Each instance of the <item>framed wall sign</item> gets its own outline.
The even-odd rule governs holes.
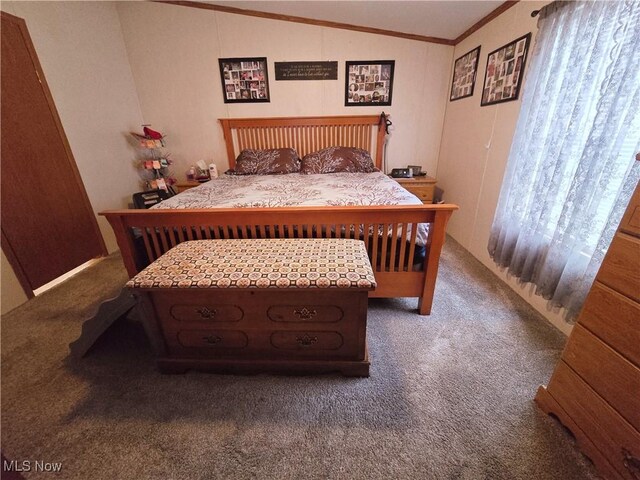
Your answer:
[[[455,60],[450,97],[450,101],[458,100],[464,98],[469,97],[473,95],[481,46],[479,46]]]
[[[386,60],[382,61],[346,61],[345,106],[372,106],[391,105],[392,97],[393,80],[395,60]]]
[[[481,106],[490,105],[515,100],[518,98],[524,73],[524,70],[531,37],[531,32],[521,37],[488,54],[481,102]]]
[[[337,80],[338,76],[338,61],[301,61],[299,62],[274,62],[275,78],[276,81],[281,80]]]
[[[219,65],[222,83],[224,103],[237,103],[270,102],[267,65],[267,61],[266,57],[251,57],[247,58],[231,58],[219,59]]]

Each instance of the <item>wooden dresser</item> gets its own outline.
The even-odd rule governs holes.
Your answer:
[[[603,478],[640,480],[640,185],[636,190],[612,242],[559,362],[547,387],[540,387],[535,400],[542,410],[555,416],[573,433],[580,448],[592,461]]]
[[[437,182],[435,178],[427,176],[417,176],[419,177],[405,178],[394,178],[401,186],[416,196],[425,204],[429,204],[433,203],[435,187]]]

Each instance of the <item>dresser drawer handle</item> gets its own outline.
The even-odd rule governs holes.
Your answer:
[[[314,309],[309,309],[305,307],[301,308],[303,309],[294,309],[293,313],[297,316],[302,320],[308,320],[312,318],[316,315],[317,315],[317,311]]]
[[[217,344],[221,342],[223,338],[217,335],[207,335],[209,336],[202,337],[204,342],[208,344]]]
[[[215,317],[216,312],[215,308],[214,310],[210,310],[210,309],[206,307],[203,307],[196,310],[200,315],[203,319],[211,319]]]
[[[640,459],[634,456],[627,450],[623,448],[622,450],[623,458],[623,464],[625,467],[635,478],[640,479]]]
[[[306,335],[296,337],[296,340],[299,345],[303,347],[309,347],[316,343],[318,340],[317,336],[311,336],[307,334],[304,334]]]

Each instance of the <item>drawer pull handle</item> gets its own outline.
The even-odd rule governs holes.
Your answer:
[[[216,312],[215,308],[214,310],[210,310],[210,309],[206,307],[203,307],[196,310],[200,315],[203,319],[211,319],[215,317]]]
[[[635,478],[640,479],[640,458],[634,456],[627,450],[623,448],[622,450],[623,458],[623,464],[625,467]]]
[[[301,308],[303,309],[294,309],[293,313],[297,316],[302,320],[308,320],[312,318],[316,315],[317,315],[317,311],[314,309],[309,309],[305,307]]]
[[[217,335],[207,335],[209,336],[202,337],[205,343],[210,344],[216,344],[221,342],[223,338]]]
[[[309,347],[316,343],[318,340],[317,336],[311,336],[307,334],[303,335],[305,336],[298,336],[297,335],[296,340],[299,345],[303,347]]]

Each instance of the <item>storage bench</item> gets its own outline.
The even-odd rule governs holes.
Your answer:
[[[335,371],[354,376],[369,376],[369,363],[366,345],[366,328],[368,291],[376,288],[375,280],[363,241],[348,239],[228,239],[224,240],[201,240],[184,242],[170,250],[129,281],[127,285],[138,298],[147,331],[158,356],[157,363],[161,371],[178,373],[193,369],[241,373],[271,372],[292,373],[321,373]]]

